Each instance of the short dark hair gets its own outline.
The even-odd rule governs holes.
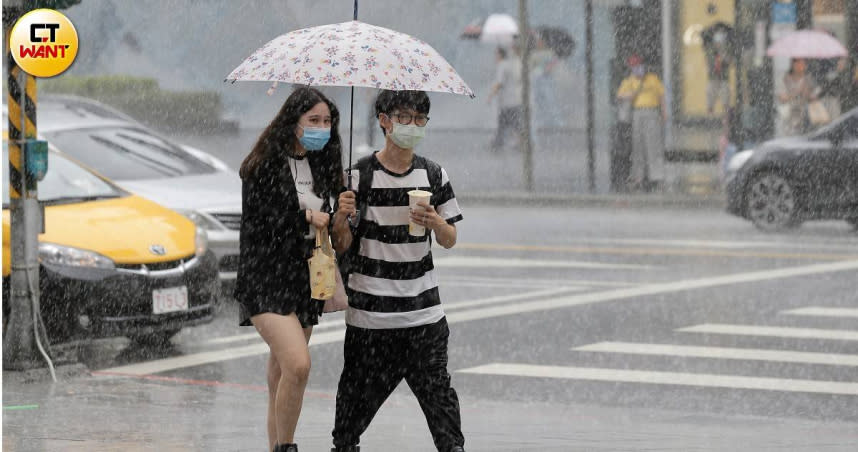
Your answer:
[[[427,94],[423,91],[419,91],[405,90],[401,91],[383,90],[378,96],[375,102],[375,113],[376,119],[382,113],[389,114],[398,109],[412,109],[423,114],[428,114],[431,106],[430,100]],[[381,132],[385,133],[383,127]]]

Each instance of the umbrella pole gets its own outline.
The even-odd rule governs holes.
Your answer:
[[[352,191],[352,180],[351,176],[352,168],[352,159],[353,137],[353,129],[354,107],[354,87],[351,87],[350,115],[349,134],[349,153],[348,176],[348,189]]]
[[[347,185],[349,190],[352,190],[352,158],[353,136],[354,101],[354,87],[351,87],[350,111],[349,150],[348,177],[348,181]],[[358,16],[358,0],[354,0],[353,20],[357,20]]]

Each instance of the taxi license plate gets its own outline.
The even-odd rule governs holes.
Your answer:
[[[188,311],[188,293],[186,285],[179,287],[153,290],[153,314],[160,314],[172,312]]]

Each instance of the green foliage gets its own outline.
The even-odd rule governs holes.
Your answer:
[[[163,91],[155,79],[119,75],[84,77],[71,76],[67,75],[39,82],[40,88],[46,93],[75,95],[92,99],[108,104],[157,129],[164,131],[212,131],[223,126],[220,118],[223,110],[220,95],[210,91],[182,92]]]
[[[54,9],[55,10],[60,10],[68,8],[81,2],[81,0],[25,0],[24,5],[26,10],[30,10],[42,8]]]

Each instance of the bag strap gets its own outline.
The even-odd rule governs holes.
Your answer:
[[[374,157],[373,155],[369,155],[358,160],[354,168],[359,171],[359,178],[357,190],[358,190],[358,197],[357,201],[358,207],[362,209],[360,205],[362,204],[366,204],[369,191],[371,190],[373,178],[372,161]]]
[[[415,165],[426,168],[428,180],[430,185],[430,189],[433,193],[433,199],[438,195],[438,191],[442,188],[442,169],[440,165],[422,156],[416,156]],[[430,204],[437,206],[436,202],[430,200]]]
[[[327,229],[318,229],[320,230],[316,230],[315,237],[315,249],[319,249],[323,246],[323,241],[322,236],[324,235],[326,239],[327,237]]]

